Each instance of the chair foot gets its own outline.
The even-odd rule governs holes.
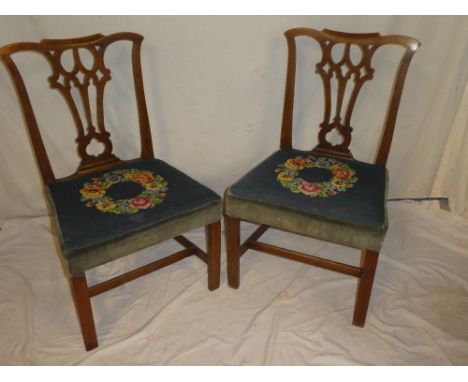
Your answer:
[[[208,259],[208,289],[212,291],[220,287],[220,267],[221,245],[221,225],[220,221],[208,225],[205,227],[206,235],[206,243]]]
[[[71,277],[71,286],[80,325],[86,350],[89,351],[97,347],[98,345],[94,321],[87,283],[85,274],[82,275]]]
[[[361,262],[362,274],[358,283],[353,320],[353,325],[361,327],[364,327],[369,304],[378,258],[379,253],[368,250],[363,250],[362,253]]]
[[[240,260],[240,219],[235,218],[227,216],[225,216],[225,229],[226,239],[227,261],[228,285],[232,288],[238,289],[240,282],[239,272]]]

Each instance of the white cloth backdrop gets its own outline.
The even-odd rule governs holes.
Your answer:
[[[143,47],[143,73],[155,148],[158,156],[183,170],[220,193],[243,173],[278,147],[286,67],[286,42],[282,33],[289,28],[301,26],[359,32],[379,32],[383,34],[405,34],[419,39],[423,45],[416,54],[409,71],[388,166],[391,180],[389,197],[418,197],[449,195],[460,202],[452,202],[458,212],[466,207],[466,177],[438,175],[443,179],[435,195],[434,180],[444,152],[451,152],[461,136],[466,136],[466,107],[461,102],[466,82],[468,55],[468,17],[362,16],[357,17],[313,16],[263,17],[116,17],[30,17],[0,17],[0,44],[22,41],[80,36],[100,32],[134,31],[145,35]],[[40,182],[15,94],[5,69],[0,67],[0,222],[9,219],[42,215],[46,213]],[[42,127],[46,127],[44,136],[54,168],[59,176],[70,174],[77,166],[73,144],[74,128],[58,94],[47,89],[46,77],[51,73],[42,58],[18,54],[18,62],[28,75],[32,101]],[[135,106],[130,78],[119,80],[119,74],[129,74],[130,62],[116,58],[126,47],[115,47],[105,59],[115,74],[106,89],[106,125],[114,136],[117,154],[124,158],[136,157],[139,148]],[[364,87],[352,121],[355,131],[352,149],[358,159],[369,160],[373,158],[386,106],[386,101],[397,50],[375,56],[376,86]],[[299,73],[305,81],[299,85],[295,119],[295,143],[300,148],[311,148],[316,139],[316,127],[322,116],[321,84],[305,72],[313,73],[312,59],[318,50],[311,49],[299,59]],[[447,171],[461,171],[467,157],[462,144],[458,149]],[[458,109],[459,116],[456,132],[452,127]]]
[[[468,217],[468,119],[468,83],[465,83],[464,94],[458,108],[454,122],[447,141],[446,146],[437,175],[433,190],[433,195],[447,195],[450,203],[450,210],[465,217]]]
[[[415,202],[389,203],[390,226],[379,262],[365,329],[351,326],[356,278],[252,251],[247,252],[241,259],[241,286],[237,291],[229,288],[223,271],[220,288],[213,292],[207,290],[206,265],[195,256],[96,297],[92,301],[100,346],[91,352],[85,351],[69,288],[55,249],[48,218],[40,217],[17,224],[9,223],[0,233],[0,365],[338,365],[468,365],[468,251],[468,221],[442,210],[432,212]],[[356,250],[272,230],[264,235],[268,242],[355,265],[359,264],[359,256]],[[90,283],[98,282],[181,248],[173,240],[159,246],[150,248],[88,272]],[[187,235],[192,240],[203,246],[203,229]],[[253,229],[245,223],[242,235],[247,236]]]
[[[467,311],[467,220],[443,210],[430,211],[416,203],[389,203],[390,228],[382,252],[365,331],[350,325],[356,281],[347,276],[256,253],[247,253],[242,260],[242,285],[236,292],[226,286],[224,249],[220,289],[209,293],[206,288],[206,266],[192,257],[92,300],[101,347],[89,353],[85,353],[70,293],[50,229],[40,181],[14,91],[5,69],[0,67],[0,328],[1,337],[0,364],[285,364],[468,364]],[[415,55],[407,78],[388,167],[391,181],[389,197],[449,196],[452,210],[466,216],[468,179],[467,86],[467,17],[334,17],[302,16],[298,17],[0,17],[0,43],[81,36],[98,32],[136,31],[145,36],[142,53],[146,95],[157,155],[221,193],[230,183],[278,147],[286,66],[286,43],[282,33],[289,28],[301,26],[359,32],[399,33],[413,36],[424,44]],[[46,78],[51,72],[41,58],[18,54],[18,64],[28,74],[31,96],[57,176],[65,176],[76,169],[73,120],[60,106],[60,96],[48,89]],[[119,80],[119,74],[129,74],[130,61],[117,59],[119,53],[128,52],[128,44],[109,51],[105,61],[115,74],[106,89],[106,125],[113,135],[117,155],[128,159],[138,154],[138,135],[132,85],[129,77]],[[352,149],[358,159],[372,160],[386,108],[386,96],[396,61],[394,56],[378,53],[375,59],[377,87],[364,87],[352,123],[355,129]],[[295,117],[295,144],[300,148],[311,148],[316,140],[316,126],[322,117],[321,88],[311,66],[318,51],[301,40],[298,66],[300,78]],[[266,233],[266,240],[317,255],[355,264],[359,260],[355,250],[273,231]],[[87,275],[92,284],[176,249],[171,241],[95,269]],[[189,233],[189,237],[202,246],[202,229]],[[11,220],[39,216],[20,223]],[[244,224],[244,236],[252,228]]]

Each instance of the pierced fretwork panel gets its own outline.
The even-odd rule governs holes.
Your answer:
[[[78,134],[76,141],[78,146],[78,153],[81,159],[79,169],[84,170],[97,164],[115,161],[119,159],[112,152],[112,144],[110,138],[110,133],[106,131],[104,124],[103,98],[105,85],[111,78],[109,69],[104,66],[104,55],[106,46],[87,45],[82,47],[58,47],[50,50],[46,56],[52,68],[53,74],[48,78],[50,87],[59,91],[64,98],[71,112]],[[98,146],[92,143],[100,143],[104,148],[101,153],[94,155],[87,151],[89,145]],[[73,92],[79,96],[73,98]],[[71,63],[67,62],[67,58],[71,59]],[[94,91],[90,88],[94,85]]]
[[[292,148],[293,111],[295,94],[297,50],[296,45],[296,37],[309,37],[316,41],[322,54],[320,61],[316,66],[316,72],[321,78],[324,90],[324,117],[319,126],[318,144],[312,151],[320,153],[352,157],[349,147],[352,133],[351,118],[357,99],[365,83],[373,78],[374,72],[372,61],[376,51],[383,46],[399,46],[405,49],[400,59],[395,76],[378,151],[376,162],[382,164],[387,160],[394,129],[403,87],[410,62],[414,54],[420,45],[419,41],[408,36],[396,35],[382,36],[378,33],[347,33],[334,31],[326,29],[320,31],[310,28],[294,28],[285,32],[288,44],[288,68],[287,73],[280,147],[284,149]]]
[[[129,32],[120,32],[106,36],[99,34],[84,37],[67,39],[44,39],[39,42],[19,42],[0,47],[0,60],[6,65],[17,91],[28,131],[44,182],[50,184],[56,180],[40,131],[23,78],[12,56],[20,52],[34,52],[42,55],[51,67],[52,73],[48,78],[50,87],[59,91],[70,109],[78,135],[76,142],[81,161],[77,171],[73,176],[91,172],[111,166],[122,161],[114,155],[109,132],[105,130],[103,101],[105,85],[111,78],[110,70],[105,66],[104,57],[107,47],[116,42],[129,41],[132,45],[131,57],[133,81],[137,105],[141,147],[141,158],[150,159],[154,157],[151,134],[145,100],[140,53],[143,36]]]
[[[371,60],[379,45],[364,44],[340,43],[326,40],[319,41],[322,52],[322,59],[316,66],[316,71],[320,76],[323,82],[325,105],[323,120],[320,125],[318,149],[333,150],[351,156],[349,148],[352,133],[351,118],[354,106],[360,91],[365,82],[372,79],[374,70],[371,66]],[[342,141],[337,144],[331,144],[326,137],[335,129],[342,136]],[[336,81],[336,96],[332,95],[332,81]],[[352,47],[358,53],[356,57],[352,57],[351,52]],[[349,97],[344,96],[349,93]]]

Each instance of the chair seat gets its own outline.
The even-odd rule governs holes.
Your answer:
[[[175,168],[160,160],[155,159],[149,160],[138,159],[122,163],[108,170],[67,180],[56,181],[48,186],[49,198],[54,209],[63,253],[68,263],[69,272],[73,275],[79,274],[89,269],[148,246],[153,245],[199,227],[219,220],[221,213],[221,198],[215,193]]]
[[[387,174],[385,167],[352,160],[323,155],[312,154],[308,151],[292,150],[279,150],[258,165],[228,189],[226,194],[225,211],[227,215],[260,224],[265,224],[288,231],[362,249],[379,250],[387,227],[386,208],[386,196]]]

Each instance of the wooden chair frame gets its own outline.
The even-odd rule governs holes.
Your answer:
[[[78,132],[77,149],[81,161],[76,173],[63,179],[72,179],[79,176],[111,168],[124,162],[113,154],[110,136],[104,125],[104,111],[103,100],[105,83],[110,80],[110,70],[105,67],[104,56],[107,46],[118,41],[130,41],[132,45],[132,67],[138,114],[142,159],[154,159],[154,154],[143,84],[140,53],[143,36],[134,33],[122,32],[106,36],[98,34],[80,38],[64,39],[43,39],[39,43],[29,42],[11,44],[0,48],[0,57],[10,74],[18,96],[35,156],[44,184],[48,185],[56,181],[39,129],[23,78],[11,56],[20,52],[35,52],[43,56],[49,62],[53,74],[48,78],[51,88],[55,88],[61,93],[70,109]],[[88,286],[85,273],[69,278],[86,350],[95,349],[98,345],[90,298],[190,256],[195,255],[207,264],[208,272],[208,288],[215,291],[220,285],[220,238],[221,230],[219,221],[206,226],[206,252],[183,236],[178,236],[174,238],[184,249],[166,257],[93,286]],[[96,115],[97,127],[93,121],[88,90],[92,83],[96,89]],[[81,119],[77,106],[71,94],[71,85],[78,89],[84,111],[85,121]],[[86,152],[86,148],[94,139],[106,147],[100,155],[91,155]],[[79,49],[85,49],[93,55],[94,65],[90,68],[86,68],[79,56]],[[74,63],[72,70],[66,70],[61,63],[62,53],[68,50],[72,52]]]
[[[375,163],[382,166],[386,164],[391,144],[404,83],[410,62],[420,43],[415,39],[400,35],[382,36],[378,33],[362,34],[344,33],[325,29],[321,31],[308,28],[295,28],[285,32],[288,45],[288,62],[280,145],[280,149],[292,149],[292,135],[294,96],[296,72],[296,37],[311,37],[318,42],[322,50],[322,59],[316,66],[316,72],[321,76],[324,88],[325,108],[323,121],[320,125],[319,143],[310,153],[330,155],[353,159],[349,147],[351,140],[351,117],[356,100],[364,82],[373,78],[374,70],[371,65],[372,56],[380,46],[395,44],[405,48],[397,70]],[[379,253],[361,247],[361,266],[357,267],[294,251],[258,241],[270,226],[260,225],[241,245],[240,238],[240,219],[225,215],[228,283],[231,288],[238,288],[240,283],[239,275],[240,257],[249,249],[334,271],[359,278],[352,325],[363,327],[366,319]],[[335,115],[332,119],[330,80],[336,75],[338,83],[337,98]],[[342,143],[334,145],[327,141],[326,136],[333,129],[337,130],[343,138]],[[335,44],[344,44],[343,58],[336,63],[333,59],[331,52]],[[361,49],[362,57],[357,64],[352,62],[350,55],[350,47],[353,43]],[[354,86],[346,108],[343,102],[347,83],[352,77],[354,81]],[[345,116],[341,118],[344,110]]]

